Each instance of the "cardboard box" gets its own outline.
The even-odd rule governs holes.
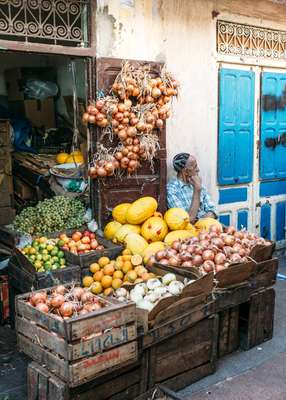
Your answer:
[[[14,219],[16,214],[15,209],[14,209],[10,207],[0,207],[0,225],[7,225],[12,223]]]
[[[47,129],[56,127],[55,117],[55,113],[54,98],[48,98],[44,100],[36,100],[28,99],[21,101],[17,101],[9,102],[9,106],[14,112],[18,113],[23,116],[24,116],[31,121],[33,126],[38,128],[43,127]]]
[[[28,67],[24,68],[16,68],[10,69],[5,71],[5,78],[8,100],[11,101],[23,100],[26,98],[24,94],[24,88],[26,83],[28,79],[39,79],[39,80],[56,82],[56,69],[49,67]]]

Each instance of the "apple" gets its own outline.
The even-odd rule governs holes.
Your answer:
[[[91,246],[90,244],[91,249],[95,250],[97,248],[98,244],[97,239],[96,241],[95,239],[91,241]]]
[[[92,241],[91,240],[89,236],[84,236],[81,240],[82,243],[84,244],[88,244]]]

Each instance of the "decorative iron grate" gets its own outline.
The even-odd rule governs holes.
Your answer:
[[[286,59],[286,31],[275,30],[253,26],[234,23],[223,21],[217,21],[217,49],[218,53],[228,55],[250,56],[258,58]]]
[[[88,47],[88,21],[90,9],[88,0],[0,0],[0,39],[49,44]]]

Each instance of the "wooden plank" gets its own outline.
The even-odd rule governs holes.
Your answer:
[[[232,307],[247,302],[250,298],[252,291],[249,283],[242,283],[242,284],[233,288],[220,289],[216,289],[213,294],[215,299],[215,312],[219,312],[224,309]]]
[[[236,350],[239,346],[239,306],[235,306],[229,310],[229,325],[228,346],[228,353],[230,353]]]
[[[136,339],[137,333],[136,325],[134,323],[130,325],[114,328],[107,332],[95,337],[85,340],[83,340],[77,343],[68,345],[68,351],[67,360],[74,360],[107,350],[108,349],[115,347],[119,345]]]
[[[110,350],[98,355],[93,356],[95,357],[90,357],[74,364],[69,367],[70,374],[69,379],[69,385],[73,387],[77,386],[101,374],[106,374],[109,369],[120,366],[120,364],[130,361],[131,362],[136,360],[138,356],[137,349],[137,343],[138,342],[134,341],[129,343]]]
[[[17,337],[19,350],[22,351],[35,361],[42,365],[46,365],[47,369],[51,372],[63,379],[63,380],[68,381],[69,376],[68,375],[68,370],[67,363],[58,357],[57,357],[50,352],[46,350],[35,344],[29,339],[20,334]]]
[[[136,321],[136,308],[135,304],[131,303],[124,304],[120,304],[114,305],[109,310],[108,307],[103,308],[95,313],[91,313],[81,317],[71,320],[67,320],[67,339],[70,341],[84,337],[107,329],[124,325]]]
[[[53,351],[58,354],[67,359],[69,355],[67,342],[62,338],[38,326],[25,318],[21,317],[16,317],[16,323],[17,329],[16,327],[17,332],[22,334],[27,337],[39,344],[39,346],[45,347]]]
[[[62,321],[55,318],[50,314],[45,314],[41,312],[34,307],[27,303],[22,300],[22,295],[16,297],[16,312],[17,314],[35,322],[39,325],[48,330],[58,333],[61,337],[66,337],[66,332],[65,321]]]
[[[33,362],[28,365],[27,372],[27,388],[28,400],[38,400],[38,370],[37,368],[38,364],[34,362]]]
[[[187,328],[193,325],[204,318],[214,313],[215,306],[215,302],[209,302],[208,304],[204,305],[190,313],[183,315],[176,319],[172,321],[162,325],[147,332],[147,334],[143,336],[143,350],[158,343],[161,341],[166,339],[181,332]]]
[[[42,373],[38,375],[38,399],[41,400],[48,400],[49,381],[49,374],[43,369]]]
[[[156,352],[156,360],[155,365],[149,365],[155,378],[155,383],[162,382],[169,378],[208,362],[211,358],[213,335],[212,327],[213,321],[212,319],[204,319],[193,326],[167,340],[162,342],[155,346]]]
[[[49,379],[49,385],[48,400],[69,400],[70,398],[68,391],[69,392],[67,385],[55,376],[51,375]]]
[[[225,310],[224,310],[219,313],[219,332],[218,351],[219,357],[221,357],[228,353],[228,343],[229,323],[229,309]]]

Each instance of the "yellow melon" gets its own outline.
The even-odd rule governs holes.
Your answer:
[[[196,236],[200,233],[199,232],[195,227],[195,226],[190,223],[189,222],[185,229],[191,232],[192,234],[192,236]]]
[[[151,217],[145,221],[141,228],[141,235],[149,242],[155,242],[160,241],[164,239],[168,232],[168,227],[166,223],[162,218],[158,217]]]
[[[222,226],[216,219],[212,218],[203,218],[199,220],[198,220],[195,225],[195,228],[200,231],[209,231],[210,227],[214,225],[215,225],[221,228],[222,230]]]
[[[184,209],[180,208],[171,208],[165,213],[164,217],[164,221],[165,220],[170,230],[185,230],[189,222],[189,215]]]
[[[131,203],[122,203],[113,208],[112,215],[115,221],[116,221],[122,224],[126,224],[127,223],[126,216],[127,211],[131,205]]]
[[[65,162],[66,163],[75,163],[80,164],[84,163],[84,159],[82,155],[80,154],[72,154],[74,155],[69,155]]]
[[[145,249],[147,248],[148,244],[146,240],[140,235],[135,233],[130,233],[125,237],[124,242],[127,248],[131,251],[133,255],[138,254],[142,256]]]
[[[142,223],[152,216],[157,209],[158,205],[157,201],[153,197],[147,196],[139,199],[132,203],[130,207],[128,209],[126,214],[126,218],[128,223],[137,225]]]
[[[118,242],[123,243],[126,236],[131,233],[135,233],[139,234],[141,230],[140,226],[128,224],[123,224],[116,232],[114,238],[116,242]]]
[[[168,233],[164,240],[164,241],[167,245],[171,245],[174,241],[179,240],[183,240],[189,238],[193,236],[191,232],[187,230],[176,230],[178,231],[173,231]]]
[[[116,221],[111,221],[105,226],[104,231],[104,237],[109,240],[112,240],[114,237],[119,228],[122,226],[121,223],[120,223]]]
[[[161,241],[157,241],[150,244],[148,246],[144,251],[143,254],[144,264],[146,264],[151,256],[157,253],[158,251],[163,250],[166,246],[166,244],[165,243]]]

